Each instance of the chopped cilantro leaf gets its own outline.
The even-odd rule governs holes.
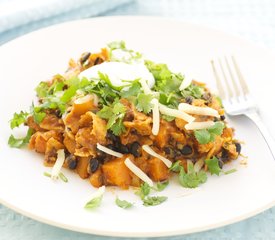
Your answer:
[[[176,119],[175,118],[175,117],[170,116],[166,115],[162,115],[164,114],[161,115],[162,119],[167,120],[165,121],[170,122]]]
[[[149,94],[140,93],[137,98],[136,101],[136,109],[141,112],[145,112],[143,113],[148,114],[150,112],[151,112],[153,106],[151,102],[151,101],[153,98],[153,96]]]
[[[187,98],[185,97],[191,96],[197,99],[201,98],[204,92],[203,88],[194,84],[190,84],[187,88],[181,91],[181,93],[182,97]]]
[[[109,87],[117,91],[121,91],[122,88],[123,90],[123,86],[119,86],[118,88],[118,86],[114,86],[111,81],[108,75],[103,73],[99,71],[98,70],[98,75],[100,79],[104,81]]]
[[[220,122],[216,122],[213,126],[206,129],[196,130],[195,129],[194,134],[197,140],[200,144],[206,144],[215,140],[215,137],[222,134],[224,127],[224,123]]]
[[[222,171],[219,165],[219,161],[217,157],[216,159],[215,155],[214,157],[210,159],[206,159],[205,162],[206,166],[207,164],[208,169],[211,174],[211,175],[215,174],[219,176],[220,172]]]
[[[153,88],[153,90],[157,91],[160,95],[159,102],[165,105],[172,105],[176,108],[178,106],[180,97],[181,97],[180,93],[179,88],[184,77],[180,74],[176,74],[170,71],[167,65],[166,64],[156,63],[146,60],[145,64],[148,69],[153,75],[155,79],[155,84]]]
[[[120,49],[126,49],[126,45],[124,41],[114,41],[110,43],[109,42],[108,46],[111,50]]]
[[[183,167],[181,167],[179,175],[179,181],[182,186],[188,188],[195,188],[199,186],[199,184],[205,183],[207,179],[207,176],[205,172],[203,171],[195,172],[193,163],[190,161],[188,161],[187,164],[187,171],[186,173]]]
[[[223,131],[224,127],[224,123],[222,122],[216,122],[213,126],[208,128],[209,133],[212,134],[217,135],[221,135]]]
[[[181,162],[179,159],[178,161],[174,162],[169,169],[171,171],[175,172],[179,172],[180,171],[182,167]]]
[[[157,182],[156,188],[158,192],[159,190],[159,192],[162,191],[168,186],[169,182],[170,181],[166,181],[162,182]]]
[[[237,171],[238,170],[234,168],[232,169],[231,169],[222,173],[225,173],[223,174],[227,175],[233,173]]]
[[[125,209],[131,208],[133,205],[133,203],[131,203],[125,200],[121,200],[117,197],[115,202],[118,207]]]
[[[65,90],[61,98],[60,97],[60,101],[63,103],[66,103],[70,101],[73,96],[75,95],[78,88],[75,86],[71,86],[66,90]]]
[[[136,96],[141,92],[141,86],[139,82],[137,81],[133,81],[133,82],[129,89],[127,90],[123,90],[120,95],[121,95],[122,98],[127,98],[131,97]]]
[[[209,143],[211,139],[211,135],[209,131],[206,129],[200,129],[202,130],[198,130],[194,131],[195,136],[197,140],[200,144],[205,144]]]
[[[14,118],[10,120],[10,128],[13,129],[20,126],[21,124],[25,123],[26,119],[29,114],[29,113],[21,111],[20,113],[14,113],[13,117]]]
[[[140,187],[139,189],[136,193],[136,195],[140,196],[141,199],[143,199],[150,194],[151,188],[147,183],[143,183]]]
[[[19,148],[27,144],[29,141],[33,133],[33,131],[29,128],[27,133],[25,137],[19,139],[15,138],[12,134],[9,138],[8,143],[10,147]]]
[[[32,103],[31,111],[31,115],[32,113],[35,122],[39,124],[40,123],[42,122],[46,115],[46,113],[42,111],[44,109],[40,106],[34,106]]]
[[[119,135],[126,130],[122,122],[126,112],[126,107],[122,104],[119,102],[115,102],[110,106],[106,106],[106,105],[96,114],[100,117],[104,119],[108,120],[107,127],[107,129],[111,129],[111,130],[114,134],[118,136]]]
[[[38,86],[37,86],[35,90],[36,90],[36,93],[39,98],[42,98],[47,96],[49,87],[47,82],[40,82]]]
[[[92,199],[88,202],[86,204],[84,208],[87,209],[91,210],[96,208],[100,206],[101,203],[103,198],[103,194],[99,196]]]
[[[153,196],[151,197],[147,196],[147,197],[143,199],[143,205],[146,206],[154,206],[158,205],[162,203],[168,199],[166,196]]]

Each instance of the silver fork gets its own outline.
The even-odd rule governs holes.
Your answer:
[[[212,59],[211,63],[217,86],[220,96],[223,102],[224,107],[227,114],[231,116],[241,115],[245,115],[253,121],[260,131],[264,139],[267,144],[272,155],[275,161],[275,142],[269,133],[267,129],[263,123],[259,115],[257,106],[255,104],[252,99],[247,85],[234,57],[232,56],[230,61],[225,57],[223,63],[222,63],[221,59],[218,59],[220,73],[219,75],[214,61]],[[220,75],[222,76],[223,81],[221,80]],[[233,64],[233,67],[229,66]]]

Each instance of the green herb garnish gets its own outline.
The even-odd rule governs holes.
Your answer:
[[[145,113],[145,114],[149,114],[147,113],[151,112],[153,105],[151,102],[151,101],[153,98],[153,96],[149,94],[140,93],[137,98],[136,101],[136,109],[141,112],[141,111]]]
[[[205,172],[203,171],[195,172],[193,163],[190,161],[188,161],[187,164],[187,171],[186,173],[183,167],[180,168],[179,179],[180,184],[184,187],[189,188],[195,188],[199,186],[201,184],[205,183],[207,179],[207,176]]]
[[[33,131],[29,128],[25,137],[23,138],[18,138],[20,139],[15,138],[12,134],[9,138],[8,142],[9,146],[14,148],[18,148],[22,147],[28,143],[33,133]]]
[[[47,172],[44,172],[43,175],[47,177],[51,177],[51,174]]]
[[[14,118],[10,120],[10,128],[13,129],[20,126],[20,125],[25,123],[27,116],[28,118],[29,113],[22,111],[19,113],[14,113],[13,117]]]
[[[221,135],[223,131],[224,127],[224,123],[220,122],[216,122],[213,126],[206,129],[196,130],[195,129],[194,134],[197,140],[200,144],[206,144],[215,140],[215,137]]]
[[[226,174],[224,175],[227,175],[233,173],[237,171],[237,169],[233,168],[235,169],[231,169],[222,173]]]
[[[68,181],[67,177],[61,172],[60,172],[58,176],[59,176],[59,177],[63,182],[67,183]]]
[[[184,167],[181,165],[181,161],[179,160],[175,162],[174,162],[169,169],[171,171],[175,172],[179,172],[181,169],[182,168]]]
[[[141,199],[143,199],[150,194],[151,188],[148,184],[149,183],[145,183],[141,184],[141,185],[139,189],[136,193],[136,195],[140,196]]]
[[[166,181],[162,182],[157,182],[156,186],[156,190],[160,192],[161,191],[162,191],[168,186],[169,182],[170,181]]]
[[[202,96],[204,92],[203,88],[192,83],[187,87],[187,88],[181,91],[181,93],[182,97],[187,98],[185,97],[191,96],[196,99],[200,99]]]
[[[121,208],[126,209],[131,208],[133,205],[133,203],[131,203],[125,200],[121,200],[117,197],[115,201],[116,205]]]
[[[168,199],[168,197],[164,196],[155,196],[149,197],[150,196],[146,197],[147,198],[143,199],[143,205],[146,206],[154,206],[158,205],[162,203]]]
[[[101,204],[103,198],[103,194],[102,194],[99,196],[95,197],[88,202],[86,204],[84,207],[86,209],[92,210],[98,208]]]
[[[96,114],[100,117],[108,120],[107,127],[107,129],[110,129],[114,134],[118,136],[123,132],[125,131],[125,128],[122,121],[126,113],[126,108],[122,103],[118,102],[114,102],[113,105],[109,106],[106,106],[106,105]]]
[[[215,174],[219,176],[220,172],[222,171],[219,165],[219,161],[218,158],[216,158],[215,156],[210,159],[206,159],[205,162],[205,163],[208,167],[208,169],[211,174],[211,175]]]

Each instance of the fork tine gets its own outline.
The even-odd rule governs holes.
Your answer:
[[[240,95],[240,92],[238,87],[234,76],[231,68],[228,61],[227,57],[224,57],[225,59],[226,64],[230,77],[232,81],[234,90],[237,97],[241,96]]]
[[[231,88],[230,86],[224,70],[222,63],[219,57],[219,63],[222,73],[223,77],[225,81],[226,87],[228,91],[229,97],[229,99],[233,97],[233,93]]]
[[[249,90],[245,80],[238,66],[234,56],[230,56],[232,57],[232,61],[235,68],[235,70],[239,79],[241,87],[245,96],[246,95],[249,93]]]
[[[212,69],[216,80],[216,84],[219,92],[220,97],[223,99],[227,98],[226,97],[225,92],[220,79],[215,67],[214,61],[212,59],[211,61]]]

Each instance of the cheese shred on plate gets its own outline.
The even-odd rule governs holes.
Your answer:
[[[147,183],[148,185],[152,187],[153,185],[153,181],[139,168],[128,158],[126,158],[124,162],[125,164],[129,169],[131,171],[138,177],[143,181]]]
[[[98,143],[97,144],[97,149],[101,150],[101,151],[113,156],[120,158],[123,157],[123,154],[120,153],[112,150]]]
[[[204,129],[214,126],[215,123],[212,121],[207,121],[203,122],[192,122],[185,125],[185,129],[188,130],[195,130]]]
[[[64,149],[61,149],[57,151],[57,158],[52,170],[51,174],[51,178],[54,180],[57,180],[61,169],[65,160],[65,153]]]
[[[145,151],[152,156],[153,156],[159,159],[169,168],[171,167],[172,163],[169,159],[166,158],[157,153],[148,145],[144,145],[143,144],[142,149]]]
[[[153,116],[153,124],[152,131],[153,135],[158,135],[160,124],[160,118],[159,107],[159,103],[157,99],[154,99],[150,102],[153,104],[153,108],[152,112]]]
[[[195,106],[185,103],[180,103],[178,107],[179,109],[180,110],[190,114],[201,115],[205,115],[210,116],[219,117],[219,115],[218,111],[212,108],[206,107],[201,107]]]
[[[191,121],[192,123],[195,119],[195,118],[188,114],[182,111],[175,109],[170,108],[162,104],[159,104],[159,109],[162,114],[167,115],[173,117],[180,118],[190,123]]]

